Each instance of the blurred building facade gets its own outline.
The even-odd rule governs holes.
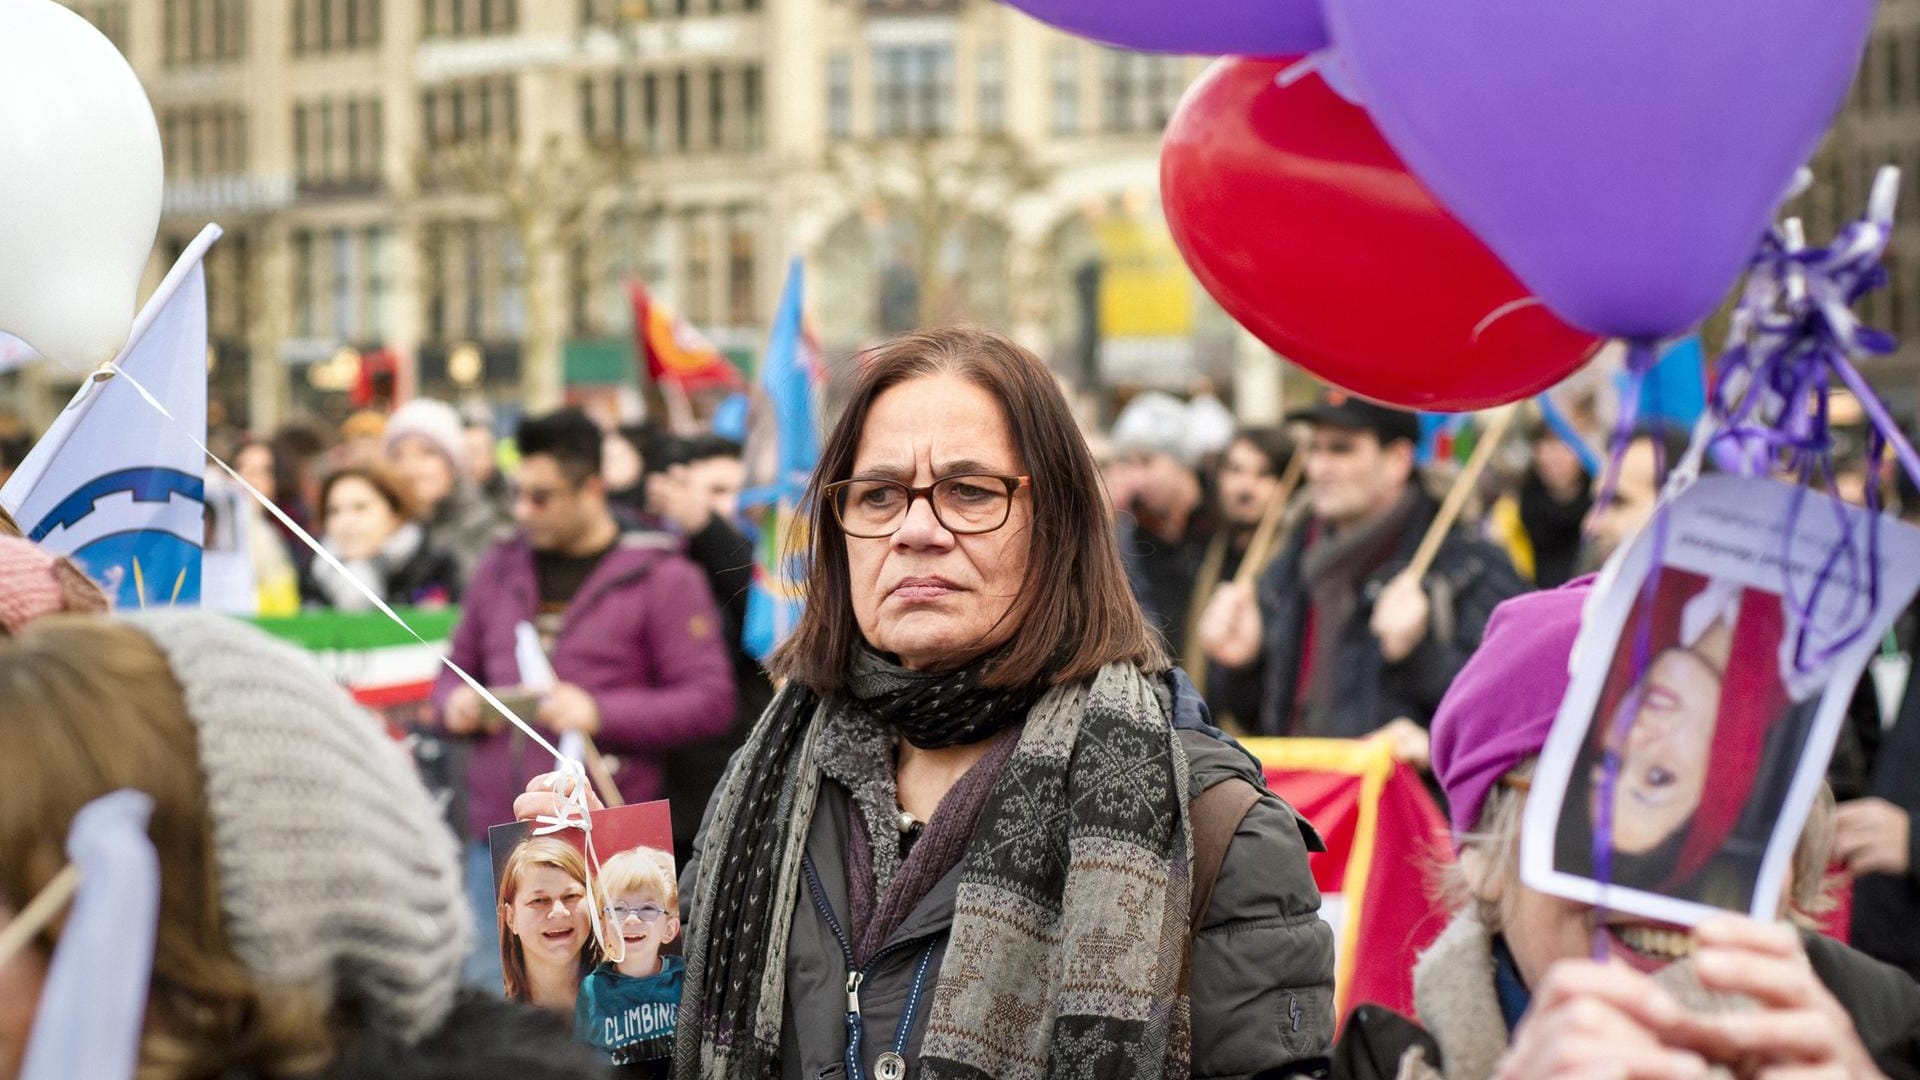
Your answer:
[[[167,161],[166,207],[152,280],[209,219],[228,231],[209,259],[214,397],[233,419],[264,427],[293,409],[339,415],[357,399],[423,391],[535,408],[625,381],[631,368],[629,279],[637,279],[744,360],[760,347],[791,255],[807,259],[809,298],[830,355],[921,322],[967,319],[1010,329],[1071,376],[1106,382],[1184,385],[1195,372],[1226,377],[1246,343],[1182,268],[1157,209],[1157,136],[1201,62],[1112,51],[1053,31],[992,0],[68,0],[121,47],[143,79],[161,126]]]
[[[1863,214],[1876,173],[1884,165],[1898,166],[1903,174],[1894,241],[1886,261],[1890,285],[1864,300],[1861,311],[1868,324],[1884,329],[1901,339],[1901,349],[1895,356],[1870,363],[1865,370],[1885,398],[1905,417],[1920,409],[1920,0],[1880,0],[1876,27],[1846,108],[1813,166],[1815,183],[1797,204],[1808,220],[1810,239],[1823,243],[1837,228]]]

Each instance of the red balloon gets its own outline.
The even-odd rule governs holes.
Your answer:
[[[1166,131],[1161,162],[1163,200],[1173,235],[1192,271],[1227,312],[1277,352],[1340,387],[1386,404],[1428,411],[1468,411],[1518,400],[1547,389],[1581,366],[1600,342],[1560,321],[1472,234],[1422,188],[1361,109],[1340,98],[1314,73],[1283,87],[1275,80],[1290,62],[1230,59],[1215,63],[1189,91]]]

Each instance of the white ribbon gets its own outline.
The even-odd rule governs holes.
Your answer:
[[[538,831],[543,834],[573,827],[581,830],[584,841],[588,893],[593,933],[603,952],[609,952],[597,905],[593,900],[593,875],[596,858],[592,843],[590,817],[587,804],[588,778],[583,762],[559,749],[448,656],[438,656],[442,665],[554,759],[556,771],[572,783],[561,817],[537,819],[546,826]],[[380,596],[280,508],[189,431],[182,434],[252,497],[262,508],[300,539],[313,553],[338,572],[379,611],[423,646],[434,647]],[[107,364],[101,371],[126,380],[150,406],[170,421],[178,422],[165,405],[134,377],[115,364]]]
[[[154,801],[141,791],[122,790],[97,798],[78,811],[69,829],[65,850],[80,879],[41,991],[20,1080],[131,1080],[137,1067],[153,964],[160,895],[159,860],[147,831]]]

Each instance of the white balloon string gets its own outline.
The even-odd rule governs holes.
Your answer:
[[[368,586],[294,520],[190,432],[182,432],[188,439],[282,525],[288,529],[318,557],[339,573],[376,608],[420,644],[431,649],[435,647],[403,618],[375,591]],[[556,760],[558,772],[585,771],[561,753],[555,745],[503,703],[489,690],[447,656],[439,656],[441,664]],[[170,421],[178,422],[166,407],[136,379],[122,368],[113,366],[114,377],[125,379],[147,403]]]
[[[590,809],[587,800],[588,778],[584,765],[565,754],[448,656],[440,655],[441,664],[556,760],[556,771],[573,782],[558,817],[538,817],[541,835],[575,827],[581,831],[587,872],[586,885],[592,932],[603,953],[611,956],[593,886],[594,868],[598,860],[592,842]],[[383,614],[423,646],[434,647],[395,610],[302,527],[195,436],[185,432],[187,438],[264,509],[337,572]],[[166,406],[121,367],[111,366],[114,377],[125,379],[146,402],[168,420],[178,423]],[[624,959],[624,941],[620,956],[612,957],[617,961]]]

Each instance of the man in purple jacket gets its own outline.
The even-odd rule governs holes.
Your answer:
[[[733,674],[719,617],[703,572],[680,554],[678,539],[658,532],[623,532],[609,509],[600,468],[602,433],[584,413],[574,409],[523,421],[516,434],[522,457],[513,511],[519,533],[491,550],[475,571],[452,642],[451,659],[490,689],[515,687],[522,681],[516,658],[516,626],[524,620],[538,629],[558,681],[529,718],[553,738],[573,730],[593,738],[628,803],[657,798],[662,786],[658,754],[726,731],[734,709]],[[553,767],[552,761],[517,729],[497,723],[474,691],[445,671],[435,688],[434,701],[447,731],[472,740],[467,767],[470,836],[468,877],[480,938],[466,972],[471,982],[498,987],[498,953],[487,827],[513,821],[512,801],[532,777]]]

